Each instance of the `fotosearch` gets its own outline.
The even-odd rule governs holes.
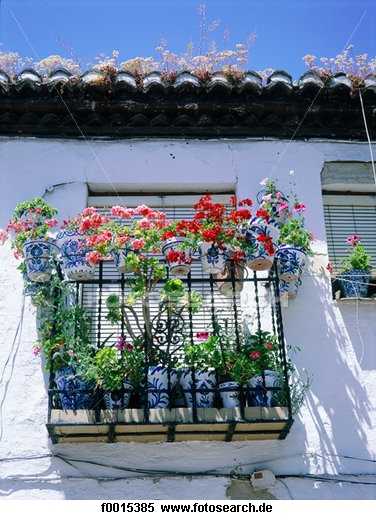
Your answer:
[[[161,512],[168,512],[211,513],[215,512],[218,513],[231,513],[272,512],[272,505],[270,504],[263,503],[256,505],[250,502],[243,504],[226,504],[198,503],[196,502],[192,504],[161,504]]]

